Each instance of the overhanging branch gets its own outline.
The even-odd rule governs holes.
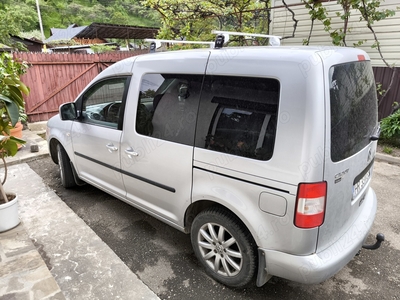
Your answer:
[[[282,41],[284,39],[291,38],[295,37],[295,33],[297,28],[298,21],[295,17],[295,14],[293,10],[289,8],[289,7],[285,1],[286,0],[282,0],[282,2],[287,10],[291,13],[293,22],[294,22],[293,27],[293,31],[291,36],[288,36],[282,37]]]

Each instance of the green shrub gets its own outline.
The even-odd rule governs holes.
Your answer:
[[[10,131],[16,124],[19,121],[25,116],[24,111],[24,104],[23,94],[28,95],[30,91],[28,87],[20,80],[20,76],[24,74],[28,66],[24,63],[19,62],[14,60],[12,55],[7,53],[2,53],[0,56],[0,158],[4,159],[7,156],[14,156],[18,150],[18,144],[22,144],[25,142],[10,135]]]
[[[381,137],[384,139],[390,139],[398,137],[400,137],[400,110],[397,110],[396,112],[389,116],[381,120]]]
[[[384,146],[386,147],[383,148],[383,152],[387,154],[392,154],[393,150],[391,147]]]

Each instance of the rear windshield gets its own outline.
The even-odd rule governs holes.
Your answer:
[[[337,162],[349,157],[358,152],[369,144],[371,135],[372,135],[377,124],[377,100],[374,75],[369,61],[361,61],[342,64],[331,67],[330,72],[330,95],[331,117],[331,158],[333,162]]]

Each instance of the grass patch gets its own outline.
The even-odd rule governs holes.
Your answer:
[[[387,154],[392,154],[393,153],[393,149],[391,147],[385,146],[383,148],[383,152]]]
[[[400,147],[396,146],[398,145],[393,145],[392,143],[388,143],[384,140],[380,140],[378,141],[377,152],[378,152],[393,156],[394,157],[400,157]]]

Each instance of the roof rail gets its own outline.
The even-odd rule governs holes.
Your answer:
[[[261,34],[252,33],[236,32],[212,30],[211,34],[218,34],[214,42],[209,41],[192,41],[178,40],[156,39],[144,39],[145,42],[150,42],[150,53],[156,52],[156,42],[162,43],[181,44],[194,44],[209,45],[210,48],[222,48],[224,43],[229,42],[229,36],[232,35],[241,36],[254,37],[269,38],[269,45],[274,46],[280,46],[280,41],[282,37],[280,36]]]
[[[269,38],[269,45],[274,46],[280,46],[280,41],[282,37],[280,36],[261,34],[252,33],[238,32],[222,31],[216,30],[212,30],[212,33],[215,34],[224,36],[224,41],[223,39],[222,43],[227,42],[229,41],[229,37],[230,35],[241,36],[258,37],[265,38]]]
[[[150,52],[155,52],[156,42],[165,43],[169,43],[174,44],[172,43],[181,44],[197,44],[208,45],[211,47],[209,48],[214,48],[214,42],[198,41],[194,41],[176,40],[156,39],[144,39],[145,42],[151,42],[150,48]]]

